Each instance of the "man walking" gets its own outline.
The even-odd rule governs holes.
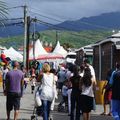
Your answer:
[[[110,77],[110,82],[109,83],[112,88],[112,101],[111,105],[112,109],[111,111],[113,116],[115,120],[120,120],[120,92],[119,94],[120,88],[120,63],[116,63],[116,70],[112,72],[111,79]]]
[[[24,81],[23,78],[24,80],[24,75],[22,71],[20,70],[18,70],[19,64],[16,60],[14,63],[13,61],[13,70],[9,71],[6,76],[6,81],[5,86],[6,84],[6,90],[5,88],[4,93],[6,96],[6,104],[7,116],[7,120],[10,120],[10,113],[14,107],[14,120],[17,120],[19,112],[20,106],[20,101],[22,93],[22,89]]]

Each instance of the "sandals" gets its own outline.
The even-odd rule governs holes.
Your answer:
[[[99,115],[103,115],[106,116],[104,115],[111,116],[113,115],[110,113],[108,113],[108,114],[104,112]]]
[[[112,116],[112,113],[109,113],[106,115],[111,116]]]
[[[108,114],[104,112],[99,115],[106,115]]]

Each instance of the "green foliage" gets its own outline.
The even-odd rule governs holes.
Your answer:
[[[111,31],[101,31],[103,30],[90,31],[92,30],[86,31],[75,32],[71,31],[58,31],[58,38],[56,39],[56,31],[54,30],[50,30],[46,31],[40,32],[40,40],[44,42],[47,41],[48,43],[52,42],[54,46],[56,43],[56,41],[58,39],[60,42],[60,44],[66,47],[70,47],[79,48],[83,46],[91,44],[104,39],[109,36],[113,34],[112,33]],[[21,46],[23,46],[24,40],[24,36],[15,36],[17,37],[1,38],[0,41],[0,45],[4,46],[8,48],[11,46],[15,48],[16,49],[17,49]]]

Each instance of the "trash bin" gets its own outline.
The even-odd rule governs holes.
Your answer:
[[[2,85],[2,73],[0,71],[0,88]]]
[[[98,80],[97,83],[95,94],[96,105],[97,104],[103,104],[103,98],[104,92],[102,95],[102,90],[104,85],[106,82],[106,80]]]

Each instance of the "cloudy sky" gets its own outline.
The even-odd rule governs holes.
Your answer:
[[[83,17],[86,17],[99,15],[103,13],[118,11],[120,11],[120,0],[2,0],[6,2],[9,8],[17,6],[20,6],[25,4],[28,5],[28,14],[33,17],[35,17],[35,15],[38,19],[43,20],[46,22],[54,23],[55,22],[62,22],[66,20],[77,20]],[[13,17],[11,18],[18,17],[22,17],[23,15],[23,8],[19,7],[21,8],[11,9],[9,11],[9,16]]]

